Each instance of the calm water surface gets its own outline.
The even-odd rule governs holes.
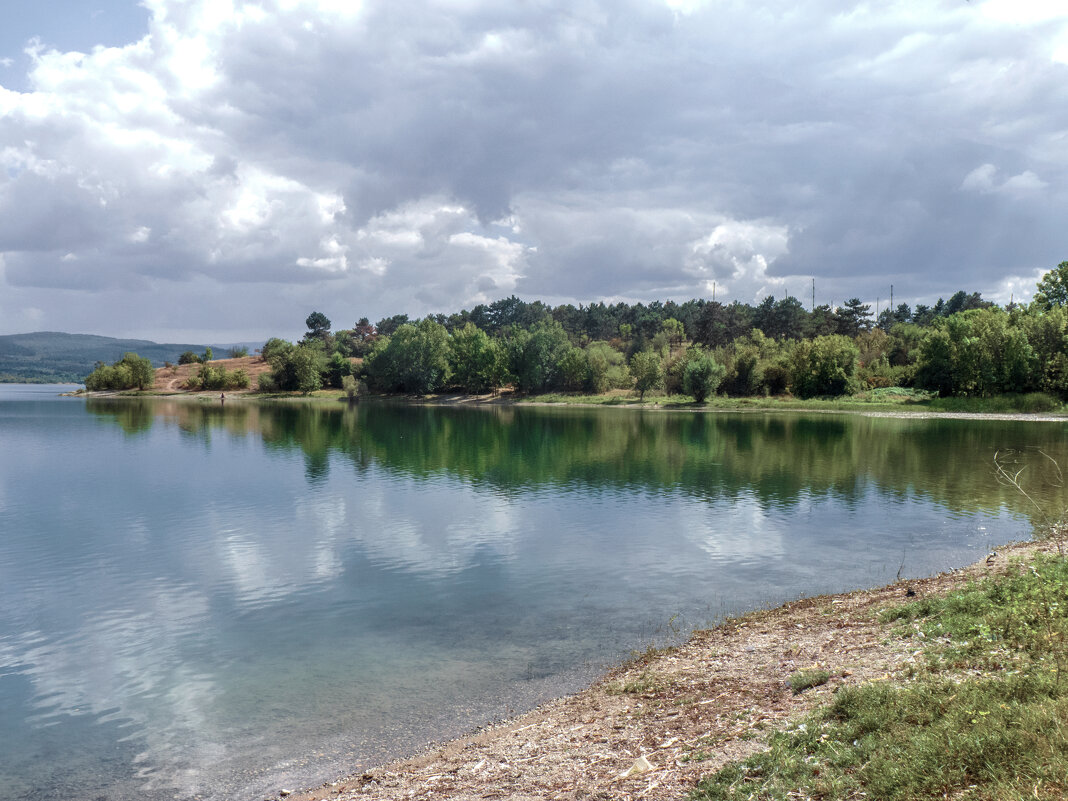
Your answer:
[[[1068,464],[1064,424],[880,419],[833,415],[741,414],[699,415],[575,409],[427,409],[372,405],[357,408],[58,398],[56,388],[0,386],[0,797],[15,799],[259,799],[279,788],[314,784],[576,688],[634,648],[672,638],[731,613],[808,594],[850,589],[930,573],[972,561],[992,545],[1028,535],[1031,524],[1022,500],[993,480],[993,453],[1015,448],[1041,493],[1038,448]]]

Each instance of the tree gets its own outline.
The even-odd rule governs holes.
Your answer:
[[[408,323],[401,324],[391,337],[381,339],[367,359],[365,368],[370,379],[377,387],[385,391],[423,394],[441,390],[446,386],[451,373],[449,361],[450,350],[448,333],[442,325],[428,318],[415,325]]]
[[[1057,307],[1068,306],[1068,261],[1062,261],[1058,266],[1044,275],[1037,285],[1037,291],[1034,297],[1034,302],[1041,308],[1047,310]]]
[[[970,395],[983,397],[1006,392],[1023,392],[1043,387],[1044,382],[1042,365],[1023,328],[1012,324],[1012,317],[1004,310],[993,308],[981,308],[953,314],[930,329],[921,344],[916,380],[918,386],[938,391],[940,395]]]
[[[649,390],[656,388],[661,384],[663,377],[660,356],[651,351],[647,350],[634,354],[630,362],[630,372],[635,382],[635,389],[640,393],[640,400],[644,401],[644,394]]]
[[[605,342],[592,342],[587,346],[585,355],[588,368],[588,387],[590,391],[600,394],[610,389],[629,386],[629,373],[625,364],[623,354]]]
[[[398,330],[400,326],[409,322],[409,318],[407,314],[399,314],[388,318],[384,318],[378,321],[374,327],[379,336],[390,336]]]
[[[838,396],[847,394],[855,389],[855,375],[857,358],[859,353],[857,347],[851,339],[842,335],[829,335],[799,342],[794,349],[792,361],[792,386],[794,393],[803,398],[818,396]]]
[[[322,375],[325,357],[321,350],[304,345],[295,345],[280,339],[275,338],[268,341],[261,351],[265,359],[272,367],[271,373],[260,375],[259,384],[260,391],[298,391],[305,395],[322,387]]]
[[[352,363],[345,356],[338,352],[334,352],[329,358],[326,363],[324,374],[326,384],[331,387],[336,388],[342,388],[344,378],[352,375]]]
[[[838,333],[838,320],[829,305],[823,304],[815,307],[807,317],[804,329],[804,337],[810,338]]]
[[[507,342],[508,364],[510,372],[515,376],[517,386],[520,391],[528,393],[541,392],[559,385],[561,360],[572,346],[562,326],[554,320],[540,322],[530,329],[513,328]]]
[[[862,331],[870,330],[872,324],[871,305],[862,303],[858,298],[852,298],[836,310],[836,315],[838,322],[838,333],[851,337],[855,336]]]
[[[721,383],[726,371],[725,367],[715,360],[712,354],[706,350],[698,348],[692,348],[688,354],[683,373],[683,387],[685,393],[692,396],[697,403],[702,403],[709,397],[713,395]]]
[[[681,344],[685,337],[685,330],[683,324],[678,320],[674,318],[667,318],[662,323],[662,330],[667,336],[671,345],[676,347]]]
[[[468,322],[463,327],[452,332],[449,337],[449,361],[453,382],[469,393],[482,393],[500,386],[503,380],[504,362],[504,354],[497,340],[490,338],[487,334],[472,323]]]
[[[122,358],[110,366],[98,361],[94,370],[85,380],[86,388],[92,391],[107,390],[121,390],[135,388],[143,390],[151,386],[155,379],[155,371],[150,360],[139,356],[133,352],[126,352]]]
[[[201,357],[190,349],[179,355],[178,364],[181,365],[199,363],[201,362]]]
[[[323,313],[314,310],[306,319],[306,325],[309,330],[305,337],[306,340],[313,340],[325,341],[330,332],[331,322]]]

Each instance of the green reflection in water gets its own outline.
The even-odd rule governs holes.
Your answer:
[[[1052,482],[1049,457],[1068,467],[1065,424],[1044,422],[870,417],[842,414],[767,413],[701,414],[520,407],[464,408],[416,407],[376,403],[352,406],[195,403],[157,399],[89,399],[88,411],[115,422],[127,433],[144,432],[159,420],[209,444],[213,432],[234,436],[257,435],[271,451],[299,450],[303,454],[308,482],[321,482],[329,473],[332,456],[341,457],[360,472],[373,464],[412,478],[446,474],[501,492],[610,488],[649,492],[671,489],[715,501],[754,496],[763,506],[791,508],[810,497],[833,496],[848,506],[858,501],[872,482],[886,495],[926,497],[954,512],[989,511],[1004,508],[1038,519],[1036,510],[1014,489],[997,483],[993,468],[994,453],[1013,450],[1029,491],[1047,511],[1059,512],[1065,502],[1064,489]]]

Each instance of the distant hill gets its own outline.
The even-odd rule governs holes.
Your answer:
[[[80,383],[94,368],[97,361],[112,363],[120,359],[125,352],[135,352],[140,356],[149,358],[157,368],[166,362],[175,363],[184,351],[204,352],[206,346],[194,344],[161,344],[146,340],[122,339],[101,336],[55,332],[37,332],[24,334],[0,335],[0,383]],[[223,357],[231,346],[212,346],[217,357]]]

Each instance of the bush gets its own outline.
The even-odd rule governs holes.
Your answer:
[[[726,372],[726,368],[715,360],[710,352],[695,349],[688,355],[683,372],[683,386],[685,393],[691,395],[697,403],[702,403],[709,397],[713,395],[720,384]]]
[[[178,359],[178,365],[201,363],[202,359],[199,355],[192,351],[187,350],[180,355]]]
[[[857,390],[856,373],[856,363],[859,351],[851,339],[841,335],[828,335],[797,343],[792,358],[792,387],[795,394],[803,398],[819,396],[839,396],[849,394]]]
[[[245,370],[226,371],[225,367],[203,364],[199,369],[196,375],[192,376],[186,383],[186,387],[192,390],[213,391],[247,389],[251,383],[248,374]]]
[[[122,390],[134,388],[143,390],[151,386],[155,379],[155,372],[149,359],[140,357],[136,353],[128,352],[118,362],[110,366],[100,363],[85,380],[86,388],[91,391],[110,390]]]

